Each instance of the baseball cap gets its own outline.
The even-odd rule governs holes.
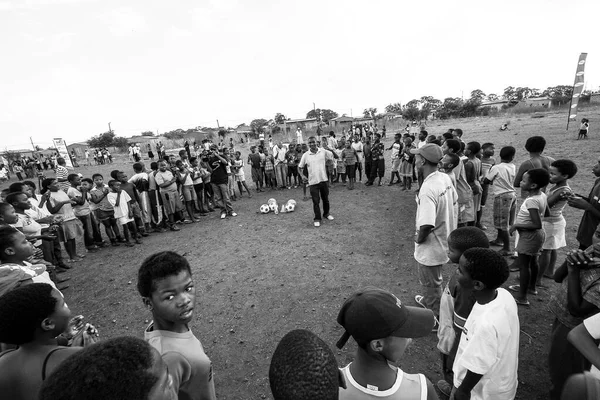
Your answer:
[[[346,330],[335,346],[342,349],[351,335],[359,343],[365,343],[375,339],[393,336],[407,338],[416,338],[425,336],[431,333],[434,323],[434,315],[431,310],[404,305],[396,296],[387,291],[372,287],[367,287],[353,294],[343,305],[336,320]]]
[[[413,154],[418,154],[425,158],[428,162],[437,163],[443,158],[443,152],[440,146],[436,144],[432,143],[428,143],[417,149],[412,149],[409,151]]]

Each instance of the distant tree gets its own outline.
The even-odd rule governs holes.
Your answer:
[[[179,129],[175,130],[174,130],[167,132],[166,131],[163,135],[164,137],[170,140],[174,140],[181,139],[184,137],[185,133],[183,130]]]
[[[1,154],[8,162],[11,166],[14,162],[22,160],[21,159],[21,154],[17,152],[9,150],[7,150]]]
[[[385,112],[388,113],[398,113],[398,114],[402,113],[402,106],[400,102],[396,103],[390,104],[385,107]]]
[[[222,139],[224,139],[227,132],[228,131],[224,128],[220,128],[218,132],[218,136]]]
[[[402,106],[402,115],[404,119],[411,120],[415,120],[420,118],[420,104],[419,100],[414,99]]]
[[[441,107],[442,103],[441,101],[431,96],[423,96],[418,102],[420,106],[419,117],[421,119],[427,119],[432,112],[437,110]]]
[[[274,118],[274,121],[278,124],[283,124],[286,119],[287,119],[285,115],[281,113],[277,113]]]
[[[570,101],[572,94],[572,86],[564,85],[557,85],[559,86],[549,87],[541,93],[544,96],[548,96],[551,100],[554,105],[559,105],[568,103]]]
[[[329,122],[330,120],[338,117],[338,113],[335,112],[329,109],[318,109],[318,108],[315,110],[311,110],[307,113],[306,117],[307,119],[314,118],[318,118],[316,119],[322,118],[323,123],[324,122]]]
[[[250,124],[250,126],[254,134],[257,135],[264,131],[265,126],[267,126],[268,122],[266,119],[254,119]]]
[[[115,137],[113,141],[112,146],[122,149],[127,148],[129,144],[127,139],[123,137]]]
[[[460,117],[462,109],[464,102],[461,98],[454,98],[450,97],[445,99],[443,103],[436,113],[439,119],[443,119]]]
[[[154,133],[151,131],[145,131],[141,133],[141,136],[145,136],[147,137],[154,136]]]
[[[495,94],[491,93],[493,94],[488,94],[487,96],[487,100],[490,101],[495,101],[499,100],[499,96]]]
[[[372,108],[363,109],[363,116],[366,118],[375,118],[375,116],[377,113],[377,108],[370,107]]]
[[[509,86],[508,87],[504,89],[503,96],[504,99],[507,100],[511,100],[516,99],[515,87]]]
[[[486,98],[486,94],[481,90],[480,89],[476,89],[471,92],[471,95],[470,99],[478,101],[480,103]]]
[[[94,136],[88,140],[88,143],[91,148],[100,148],[109,147],[113,146],[115,135],[113,131],[110,131]]]

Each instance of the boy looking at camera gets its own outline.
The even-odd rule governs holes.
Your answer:
[[[137,287],[144,304],[152,314],[153,320],[144,332],[144,339],[160,352],[167,366],[180,399],[209,400],[216,399],[211,361],[204,352],[202,344],[189,329],[189,324],[192,320],[195,303],[195,289],[188,261],[182,256],[170,251],[164,251],[149,256],[142,264],[139,270]]]

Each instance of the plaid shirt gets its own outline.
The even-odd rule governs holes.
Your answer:
[[[273,163],[272,156],[268,156],[266,159],[265,164],[265,172],[268,171],[274,171],[274,167]]]

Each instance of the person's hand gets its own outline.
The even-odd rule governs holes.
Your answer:
[[[86,323],[84,327],[76,333],[71,342],[71,347],[86,347],[97,342],[99,339],[99,335],[97,330],[92,324]]]
[[[107,195],[109,193],[109,189],[106,187],[105,186],[102,190],[103,194]]]
[[[516,230],[515,226],[513,225],[511,225],[508,231],[511,237],[513,234]]]
[[[577,270],[584,266],[584,269],[592,259],[584,250],[575,249],[567,253],[567,266],[570,272],[572,270]]]
[[[583,210],[587,210],[591,207],[590,203],[586,200],[580,197],[570,197],[568,201],[568,205],[574,208],[580,209]]]

